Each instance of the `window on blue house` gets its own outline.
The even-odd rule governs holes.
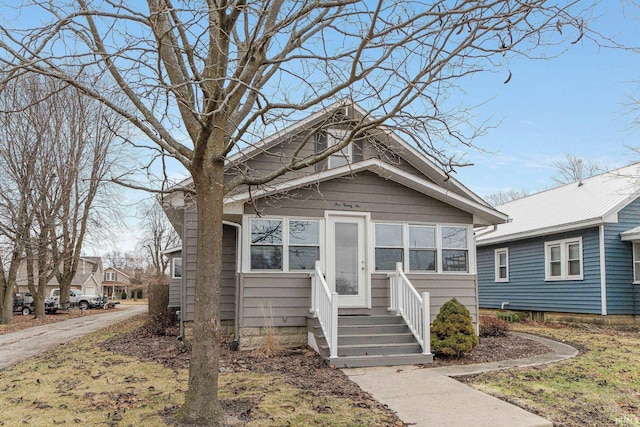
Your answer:
[[[634,277],[634,283],[640,283],[640,242],[634,242],[633,245],[633,257]]]
[[[495,249],[495,282],[509,282],[508,257],[508,248]]]
[[[583,276],[582,238],[574,238],[555,241],[545,243],[545,280],[581,280]]]

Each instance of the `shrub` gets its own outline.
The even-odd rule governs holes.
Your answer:
[[[441,308],[439,313],[431,326],[431,343],[432,351],[436,354],[458,357],[473,350],[479,341],[474,329],[469,310],[454,298],[444,304]]]
[[[480,316],[480,337],[499,337],[506,336],[509,329],[509,323],[496,317],[490,316]]]

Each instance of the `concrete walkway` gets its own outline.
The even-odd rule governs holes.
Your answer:
[[[458,427],[553,427],[552,423],[543,418],[528,412],[516,406],[474,389],[451,378],[457,376],[473,374],[515,367],[534,366],[563,360],[578,354],[577,350],[570,346],[531,335],[518,333],[522,337],[540,342],[550,347],[552,351],[544,355],[521,359],[482,364],[436,368],[421,368],[414,366],[361,368],[343,369],[346,374],[365,391],[369,392],[375,399],[393,409],[405,423],[418,427],[447,426]]]
[[[147,305],[123,305],[107,313],[79,317],[64,321],[34,327],[7,334],[0,335],[0,370],[19,363],[29,358],[86,334],[97,331],[110,325],[143,313],[147,312]]]

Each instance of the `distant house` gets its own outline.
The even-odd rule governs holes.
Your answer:
[[[423,303],[432,321],[444,303],[454,297],[467,306],[477,324],[477,307],[474,226],[498,224],[507,218],[461,184],[450,177],[416,149],[390,131],[377,130],[362,136],[321,163],[288,173],[270,185],[250,189],[242,187],[228,196],[224,208],[221,319],[242,349],[259,346],[265,340],[266,326],[273,326],[277,340],[284,345],[310,344],[337,366],[393,365],[430,362],[429,339],[423,340]],[[311,155],[342,140],[355,123],[369,120],[367,112],[352,103],[337,103],[228,158],[226,168],[229,177],[241,169],[269,171],[282,165],[281,158]],[[171,305],[179,305],[186,328],[194,316],[197,214],[192,199],[177,192],[163,200],[164,210],[183,240],[181,249],[172,253]],[[295,151],[302,141],[309,141],[302,150]],[[423,299],[422,292],[429,292],[431,297]]]
[[[538,318],[566,318],[568,313],[588,315],[601,321],[612,321],[615,315],[640,315],[640,165],[636,164],[516,200],[495,208],[509,215],[510,221],[493,228],[477,229],[479,301],[480,308],[499,308],[503,305],[510,309],[531,312]]]
[[[76,274],[71,283],[71,287],[82,291],[83,294],[94,295],[103,295],[103,270],[102,259],[99,257],[81,257],[78,264],[78,268]],[[23,262],[20,266],[16,282],[17,282],[19,292],[29,292],[27,285],[26,263]],[[49,294],[50,290],[59,287],[57,279],[53,278],[47,285],[46,293]]]
[[[111,299],[121,299],[123,294],[128,295],[132,282],[132,277],[128,274],[120,270],[113,267],[109,267],[104,270],[103,288],[104,286],[104,294]]]

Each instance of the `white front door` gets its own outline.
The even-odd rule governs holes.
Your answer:
[[[367,270],[366,259],[366,217],[349,215],[329,214],[327,222],[328,226],[327,235],[327,283],[331,289],[336,291],[339,295],[339,307],[367,307],[367,285],[366,274]]]

